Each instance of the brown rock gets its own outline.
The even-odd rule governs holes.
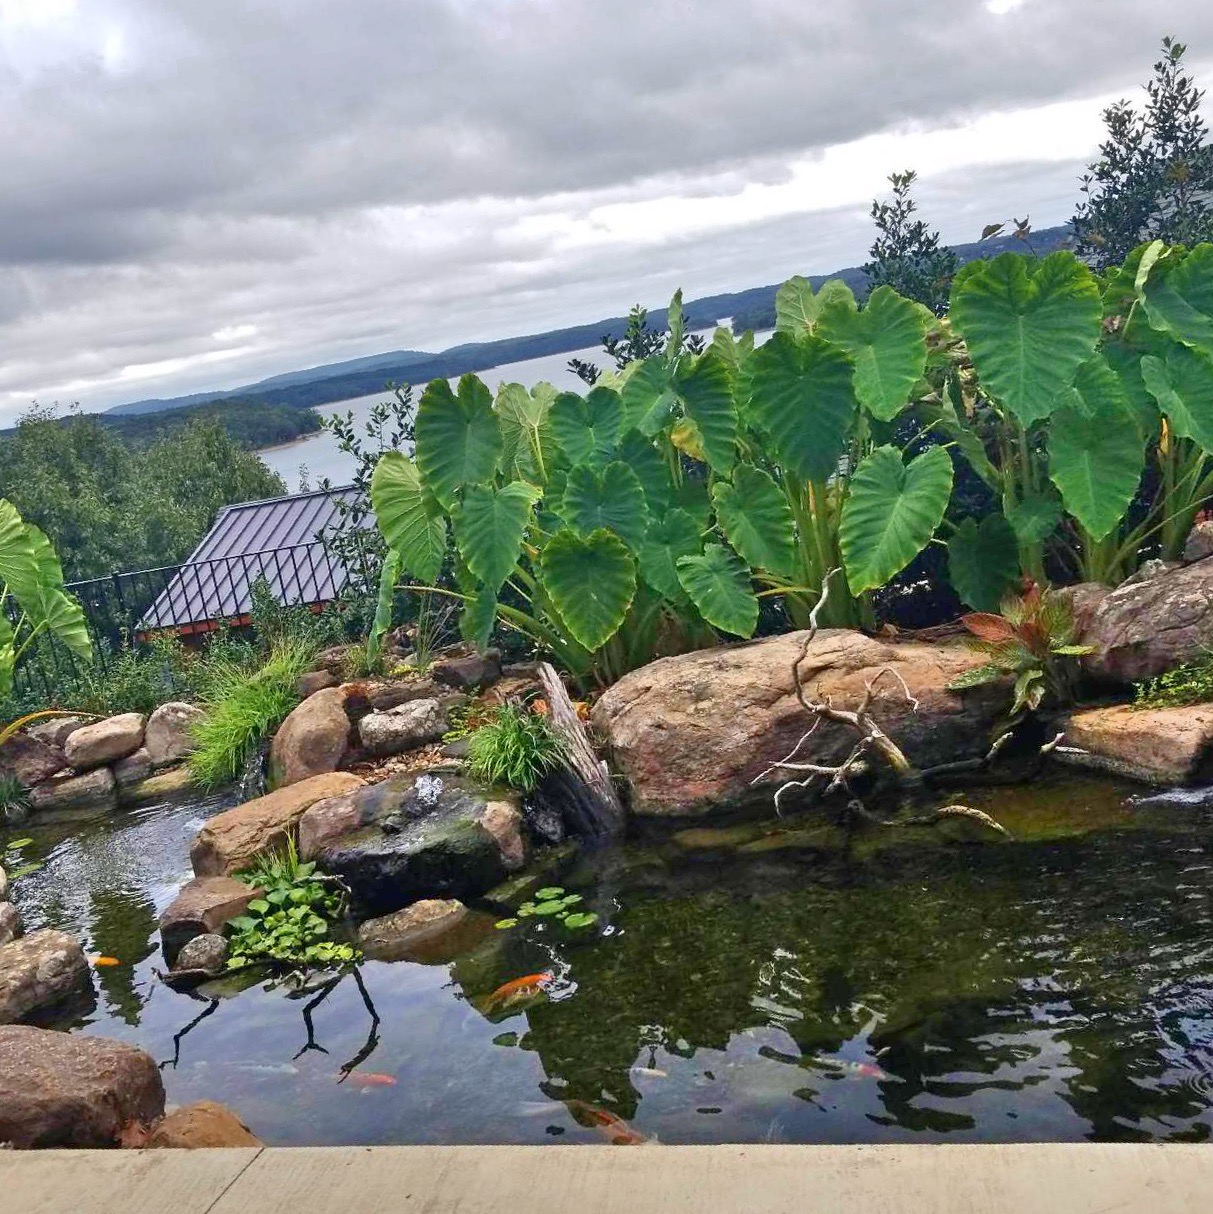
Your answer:
[[[326,649],[316,656],[316,667],[326,669],[339,676],[346,670],[349,664],[350,650],[356,647],[348,645],[342,645]]]
[[[193,938],[183,946],[174,963],[173,968],[186,971],[199,971],[211,976],[217,976],[225,970],[228,953],[228,941],[221,935],[210,933],[204,933]]]
[[[1081,710],[1072,714],[1065,727],[1065,748],[1075,748],[1088,753],[1079,755],[1068,749],[1059,752],[1059,757],[1067,762],[1158,785],[1168,786],[1201,783],[1213,778],[1213,704],[1163,709],[1134,709],[1125,705]]]
[[[329,842],[364,825],[371,820],[371,812],[360,794],[370,790],[363,789],[319,801],[310,807],[301,817],[298,826],[298,848],[301,859],[313,860]]]
[[[42,812],[86,808],[112,809],[117,807],[116,783],[112,770],[102,767],[78,776],[61,775],[37,786],[30,791],[30,804],[34,810]]]
[[[1188,564],[1203,560],[1213,555],[1213,520],[1205,520],[1195,524],[1190,532],[1182,554],[1183,561]]]
[[[62,750],[35,737],[17,733],[0,746],[0,774],[13,776],[28,790],[67,768],[68,764]]]
[[[301,700],[305,700],[319,691],[338,686],[341,682],[337,675],[328,669],[320,669],[303,674],[297,682],[296,689]]]
[[[6,901],[0,901],[0,946],[8,944],[20,937],[22,933],[22,923],[20,914],[13,903]]]
[[[472,653],[461,656],[445,657],[433,663],[429,669],[430,677],[435,681],[460,690],[472,690],[482,688],[494,682],[501,677],[501,655],[498,649],[489,649],[481,653]]]
[[[1135,682],[1161,674],[1175,666],[1202,658],[1213,645],[1213,561],[1201,561],[1184,567],[1169,569],[1143,581],[1128,581],[1107,594],[1091,616],[1088,625],[1079,633],[1082,643],[1092,646],[1095,651],[1084,660],[1084,665],[1094,676],[1120,683]]]
[[[300,782],[316,775],[336,771],[348,748],[350,725],[345,708],[345,695],[341,688],[331,687],[318,692],[299,704],[285,720],[273,739],[270,757],[274,783],[280,788]]]
[[[0,901],[4,901],[8,899],[9,883],[7,875],[2,867],[0,867]]]
[[[391,914],[364,922],[359,929],[359,943],[368,958],[381,961],[409,961],[430,964],[446,964],[478,943],[493,929],[491,916],[469,911],[458,899],[426,899]]]
[[[223,1105],[210,1101],[199,1101],[171,1112],[155,1127],[144,1145],[149,1149],[179,1149],[259,1147],[264,1145],[232,1111]]]
[[[592,720],[608,743],[617,768],[631,784],[631,810],[641,816],[694,815],[759,801],[768,804],[779,775],[762,776],[771,763],[786,757],[811,724],[795,697],[791,668],[805,634],[791,634],[659,660],[624,677],[596,703]],[[810,694],[832,697],[835,706],[857,705],[867,682],[886,666],[901,676],[919,702],[917,712],[908,703],[896,678],[886,674],[876,684],[872,710],[878,722],[919,766],[979,755],[988,749],[991,730],[1010,704],[1007,689],[994,685],[954,694],[947,685],[983,659],[962,644],[890,643],[848,630],[824,630],[813,640],[800,672]],[[843,726],[823,723],[800,752],[804,759],[825,763],[842,761],[855,739]]]
[[[16,1023],[38,1012],[46,1012],[73,1001],[77,997],[91,990],[91,978],[87,960],[78,941],[62,932],[44,928],[0,947],[0,1025]]]
[[[193,731],[206,715],[198,706],[183,702],[168,702],[157,708],[148,719],[145,734],[145,746],[149,754],[152,767],[159,768],[178,763],[189,755],[195,748]]]
[[[152,1057],[131,1046],[102,1038],[27,1027],[0,1027],[0,1142],[10,1142],[18,1148],[51,1147],[103,1148],[117,1146],[130,1123],[151,1124],[163,1114],[165,1095],[159,1071]]]
[[[518,807],[509,801],[491,801],[487,806],[480,819],[480,824],[497,841],[507,871],[515,871],[526,864],[526,848],[522,830],[523,816]]]
[[[68,763],[78,771],[86,771],[122,758],[133,753],[143,745],[145,718],[140,713],[125,713],[83,726],[71,733],[64,744],[64,752]]]
[[[141,747],[138,751],[115,763],[112,770],[118,789],[123,790],[146,779],[151,775],[152,767],[151,755],[146,747]]]
[[[144,804],[170,799],[194,788],[193,779],[188,767],[183,766],[157,772],[122,790],[122,802],[129,805]]]
[[[1108,587],[1100,583],[1080,583],[1059,589],[1057,593],[1069,603],[1073,617],[1076,634],[1082,636],[1090,627],[1097,611],[1111,591]]]
[[[65,715],[40,721],[27,727],[24,732],[49,746],[61,749],[69,735],[77,729],[89,722],[83,717]]]
[[[381,684],[368,688],[369,707],[375,711],[384,712],[409,702],[426,699],[438,699],[445,690],[432,680],[427,678],[416,678]]]
[[[181,949],[193,938],[206,934],[218,934],[229,920],[245,912],[249,903],[262,892],[234,878],[225,876],[195,877],[187,883],[160,916],[160,930],[164,952],[171,965]]]
[[[191,846],[191,860],[197,876],[226,875],[246,867],[258,856],[283,845],[293,835],[302,816],[316,802],[345,793],[362,786],[363,781],[351,773],[333,772],[311,777],[213,817],[204,824]]]

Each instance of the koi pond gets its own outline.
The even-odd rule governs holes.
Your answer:
[[[502,910],[475,919],[458,958],[435,964],[367,962],[342,976],[314,974],[304,987],[229,978],[184,995],[161,984],[157,916],[189,874],[188,844],[203,819],[228,804],[220,799],[52,824],[34,821],[0,838],[29,837],[21,856],[42,865],[14,882],[27,927],[59,926],[121,964],[96,969],[97,1006],[71,1029],[126,1040],[149,1051],[160,1063],[170,1102],[224,1101],[268,1144],[639,1142],[687,1143],[1209,1139],[1213,1126],[1213,820],[1206,809],[1145,810],[1132,804],[1130,787],[1069,776],[970,797],[1014,831],[1016,843],[969,843],[890,832],[848,856],[823,850],[819,830],[790,822],[712,828],[688,824],[578,858],[543,880],[576,892],[600,921],[576,934],[532,918],[504,931],[492,927]],[[492,998],[507,981],[547,973],[551,980],[522,986],[522,999]]]

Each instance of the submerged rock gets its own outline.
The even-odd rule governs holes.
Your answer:
[[[345,793],[362,786],[363,781],[351,773],[334,772],[311,777],[212,817],[201,828],[191,847],[190,855],[195,874],[199,876],[226,875],[250,866],[257,857],[277,847],[283,847],[294,834],[299,821],[310,807],[319,801]]]
[[[270,753],[270,768],[275,783],[280,789],[317,775],[337,771],[349,745],[350,725],[346,712],[346,695],[341,688],[331,687],[319,691],[304,700],[291,712],[274,736]]]
[[[165,1094],[158,1067],[149,1055],[129,1045],[101,1038],[26,1027],[0,1027],[0,1140],[20,1148],[51,1147],[100,1148],[117,1146],[130,1124],[150,1125],[164,1113]]]
[[[124,713],[81,727],[70,734],[64,745],[64,751],[68,764],[78,771],[86,771],[131,755],[144,744],[145,717],[138,713]]]
[[[493,918],[470,910],[457,900],[426,899],[386,916],[365,921],[358,930],[359,943],[368,958],[381,961],[409,961],[430,964],[446,964],[477,945],[493,928]]]
[[[1199,787],[1169,789],[1160,793],[1147,796],[1137,796],[1130,799],[1130,804],[1137,809],[1168,809],[1193,810],[1213,808],[1213,784]]]
[[[1071,714],[1065,725],[1065,746],[1085,753],[1064,748],[1056,757],[1066,762],[1158,785],[1188,785],[1213,777],[1213,705],[1160,709],[1136,709],[1124,704],[1083,710]]]
[[[507,872],[507,863],[496,838],[481,822],[489,803],[473,784],[456,776],[422,773],[395,777],[352,796],[338,819],[327,809],[328,820],[323,831],[305,825],[301,832],[308,841],[308,854],[348,884],[358,905],[371,914],[385,914],[427,897],[468,898],[497,885]]]
[[[812,723],[796,700],[791,668],[805,633],[790,634],[663,659],[625,676],[596,703],[592,721],[608,743],[616,767],[631,785],[631,812],[644,816],[696,815],[760,800],[768,803],[781,774],[762,775],[772,762],[785,758]],[[886,674],[875,686],[872,715],[919,767],[983,754],[988,749],[991,732],[1010,702],[1006,689],[995,684],[959,693],[948,691],[948,684],[984,659],[960,644],[891,643],[848,630],[824,630],[815,638],[800,669],[810,695],[832,698],[836,707],[857,706],[867,683],[886,667],[901,676],[918,702],[916,710],[908,701],[897,678]],[[853,744],[854,734],[839,725],[824,722],[801,751],[802,758],[826,764],[842,761]]]
[[[72,937],[59,931],[44,928],[0,947],[0,1025],[17,1023],[37,1014],[49,1014],[88,997],[93,989],[87,960],[79,943]]]
[[[195,746],[193,731],[206,714],[198,706],[183,702],[168,702],[157,708],[148,719],[145,734],[145,746],[148,752],[151,764],[155,768],[165,767],[179,762],[191,754]]]
[[[144,1145],[148,1149],[254,1148],[264,1145],[249,1129],[232,1110],[216,1102],[203,1100],[177,1109],[167,1114],[152,1131]]]

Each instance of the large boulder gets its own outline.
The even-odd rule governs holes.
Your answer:
[[[68,736],[87,723],[87,718],[65,715],[42,720],[25,728],[24,732],[47,745],[61,750]]]
[[[1189,785],[1213,780],[1213,705],[1160,709],[1136,709],[1124,704],[1076,711],[1065,724],[1065,749],[1058,751],[1061,760],[1161,786]]]
[[[1104,595],[1087,617],[1079,634],[1082,642],[1095,650],[1084,661],[1084,665],[1093,676],[1112,682],[1129,683],[1154,677],[1180,664],[1202,658],[1213,645],[1213,560],[1202,560],[1184,567],[1164,567],[1153,576],[1132,578]]]
[[[73,731],[64,742],[64,752],[68,764],[78,771],[86,771],[123,758],[140,749],[144,742],[145,717],[138,713],[125,713],[83,726]]]
[[[426,899],[386,916],[369,920],[360,925],[358,935],[359,943],[367,958],[382,961],[409,961],[427,964],[445,964],[479,944],[494,929],[492,916],[471,911],[456,899]]]
[[[644,816],[694,815],[737,808],[760,799],[768,805],[774,786],[787,776],[764,774],[772,763],[785,758],[813,723],[797,701],[791,667],[806,635],[800,632],[658,660],[625,676],[596,703],[592,722],[608,744],[615,766],[630,783],[632,813]],[[837,708],[857,707],[871,681],[885,668],[891,671],[873,684],[872,715],[918,766],[982,755],[988,748],[993,727],[1009,706],[1008,690],[996,684],[958,693],[947,689],[958,676],[984,660],[962,644],[893,643],[848,630],[822,630],[811,643],[799,671],[810,696],[831,699]],[[842,761],[856,739],[844,726],[823,722],[800,749],[801,760],[826,764]],[[916,706],[905,697],[902,680],[916,699]]]
[[[316,775],[336,771],[345,755],[349,744],[350,722],[346,714],[345,695],[341,688],[330,687],[319,691],[300,703],[281,725],[272,742],[270,760],[273,781],[279,788],[300,782]]]
[[[88,996],[92,989],[89,966],[80,944],[72,937],[60,931],[43,929],[0,947],[0,1025],[16,1023],[36,1014],[50,1014]]]
[[[374,711],[362,717],[358,725],[359,738],[364,749],[372,755],[383,757],[399,754],[440,739],[449,727],[448,714],[437,699],[420,699],[406,702],[385,711]]]
[[[212,817],[201,828],[191,847],[191,860],[196,876],[226,875],[248,867],[258,856],[284,846],[288,838],[293,838],[299,821],[307,810],[316,802],[348,792],[362,785],[363,781],[349,772],[332,772],[309,778]]]
[[[112,769],[116,784],[121,793],[147,779],[152,773],[152,762],[149,750],[142,746],[139,750],[115,763]]]
[[[22,933],[22,922],[20,914],[13,902],[0,901],[0,946],[8,944],[20,937]]]
[[[98,1037],[63,1033],[28,1027],[0,1027],[0,1141],[19,1148],[50,1147],[101,1148],[117,1146],[131,1124],[150,1125],[164,1113],[165,1094],[159,1070],[151,1056],[132,1046]]]
[[[124,804],[148,804],[178,797],[194,788],[194,779],[187,765],[183,765],[157,772],[138,782],[122,789],[122,800]]]
[[[183,702],[169,702],[160,706],[149,716],[146,727],[144,743],[153,769],[177,764],[195,749],[194,729],[205,717],[204,711],[198,706]]]
[[[323,831],[301,827],[308,854],[319,860],[322,868],[346,881],[361,911],[371,915],[385,915],[421,898],[471,898],[495,886],[509,870],[496,837],[481,823],[489,803],[475,786],[459,777],[424,773],[397,776],[355,795],[343,809],[345,830],[331,809],[326,812]]]
[[[16,733],[0,747],[0,774],[13,777],[27,790],[47,780],[68,766],[62,749],[32,736]]]
[[[143,1145],[148,1149],[246,1148],[264,1145],[232,1111],[221,1104],[204,1100],[177,1109],[169,1113],[154,1129]]]
[[[440,658],[429,667],[429,675],[435,681],[459,690],[477,690],[491,684],[502,676],[501,653],[496,649]]]
[[[30,791],[29,799],[32,809],[41,812],[86,809],[112,809],[117,807],[116,782],[112,769],[106,767],[100,767],[81,775],[68,775],[63,773],[37,786]]]
[[[220,933],[227,921],[244,913],[250,903],[261,891],[235,878],[226,876],[203,876],[187,882],[159,918],[162,946],[167,960],[171,965],[181,949],[193,939],[202,935]]]

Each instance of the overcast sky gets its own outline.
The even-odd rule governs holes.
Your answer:
[[[1204,0],[401,0],[0,0],[0,424],[36,398],[100,409],[121,401],[237,385],[272,373],[400,347],[428,349],[601,319],[640,301],[659,305],[680,285],[691,297],[859,263],[871,238],[868,204],[893,169],[917,168],[921,210],[953,243],[975,239],[984,223],[1027,213],[1040,228],[1069,218],[1079,172],[1101,139],[1100,108],[1118,96],[1138,97],[1165,31],[1181,37],[1201,82],[1213,85],[1213,4]]]

